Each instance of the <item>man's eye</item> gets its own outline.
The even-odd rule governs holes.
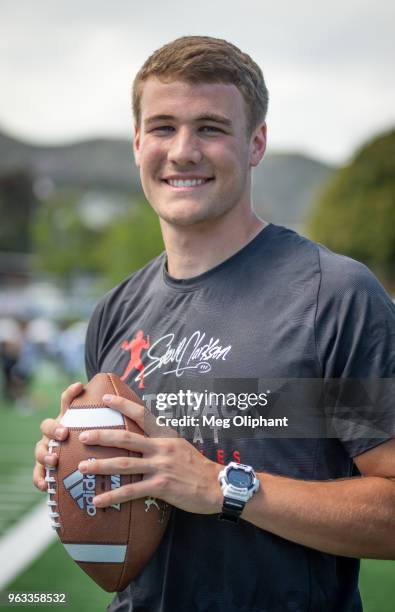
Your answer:
[[[152,132],[159,133],[168,133],[174,130],[175,129],[171,126],[165,125],[163,126],[157,126],[151,130]]]
[[[208,133],[220,133],[223,131],[217,127],[213,126],[203,126],[199,129],[202,131]]]

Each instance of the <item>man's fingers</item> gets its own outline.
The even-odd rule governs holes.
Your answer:
[[[53,438],[59,441],[62,441],[66,439],[68,435],[68,429],[60,425],[58,419],[53,419],[49,418],[42,421],[40,427],[41,431],[48,439]]]
[[[117,474],[148,474],[153,473],[157,470],[152,460],[141,458],[123,456],[105,459],[98,459],[79,462],[78,468],[81,473],[107,475],[116,473]]]
[[[84,388],[83,384],[80,382],[76,382],[69,386],[61,395],[61,415],[63,415],[69,407],[74,398],[78,396],[82,392]]]
[[[143,435],[119,429],[104,429],[102,430],[92,430],[82,432],[79,436],[79,440],[85,444],[92,445],[97,445],[113,447],[127,449],[131,451],[143,453],[152,452],[155,443]]]
[[[109,406],[118,410],[126,416],[137,423],[138,426],[150,437],[179,437],[178,432],[172,428],[158,425],[155,417],[146,407],[126,399],[119,396],[107,394],[103,396],[103,401]]]
[[[103,401],[110,406],[117,409],[126,416],[130,418],[144,431],[150,436],[151,423],[154,425],[151,418],[152,416],[150,412],[144,406],[116,395],[107,394],[103,396]]]
[[[149,480],[144,480],[131,484],[125,485],[115,490],[104,493],[97,496],[93,499],[94,505],[97,507],[105,507],[125,502],[134,499],[145,497],[150,497],[155,495],[154,480],[147,479]]]
[[[49,452],[48,449],[48,439],[44,435],[41,440],[36,444],[35,451],[35,457],[36,461],[43,465],[45,464],[44,459],[45,455]]]
[[[42,465],[56,466],[58,460],[56,453],[50,453],[48,445],[49,440],[45,436],[36,444],[35,453],[35,457],[36,461]]]
[[[40,491],[45,492],[47,489],[47,484],[45,480],[45,467],[39,463],[37,461],[33,470],[33,480],[34,486],[40,490]]]

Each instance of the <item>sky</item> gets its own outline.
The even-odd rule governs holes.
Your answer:
[[[263,70],[270,96],[268,119],[269,151],[296,151],[333,163],[345,163],[367,139],[395,125],[395,36],[395,3],[391,0],[334,0],[330,1],[290,0],[141,0],[39,0],[0,0],[0,129],[25,140],[37,143],[59,143],[104,136],[130,138],[132,133],[130,90],[134,75],[151,52],[175,38],[189,34],[209,35],[227,39],[251,55]]]

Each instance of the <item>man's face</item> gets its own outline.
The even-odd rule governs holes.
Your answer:
[[[238,205],[250,206],[250,167],[259,163],[264,151],[257,155],[254,137],[247,134],[247,121],[243,96],[233,84],[191,84],[181,81],[165,83],[151,77],[144,85],[141,101],[141,121],[135,132],[134,149],[145,195],[160,218],[173,225],[180,226],[189,226],[219,217]]]

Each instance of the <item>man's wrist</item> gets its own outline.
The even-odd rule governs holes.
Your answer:
[[[231,461],[219,473],[218,478],[223,496],[222,501],[222,508],[218,519],[237,523],[244,510],[247,503],[255,494],[260,489],[260,482],[256,475],[252,466]]]
[[[255,474],[260,483],[259,489],[256,492],[248,501],[245,505],[244,509],[240,517],[247,521],[253,523],[256,519],[257,513],[262,520],[262,514],[264,507],[262,503],[265,492],[267,485],[267,474],[260,472]]]
[[[215,475],[215,482],[212,487],[213,495],[213,514],[217,514],[221,513],[222,509],[223,501],[223,494],[218,480],[218,476],[224,466],[216,463],[215,466],[214,477]]]
[[[209,465],[208,467],[204,468],[205,477],[195,494],[205,503],[202,507],[201,513],[206,514],[217,514],[221,512],[223,500],[223,495],[218,480],[218,475],[223,466],[212,461],[206,459]]]

